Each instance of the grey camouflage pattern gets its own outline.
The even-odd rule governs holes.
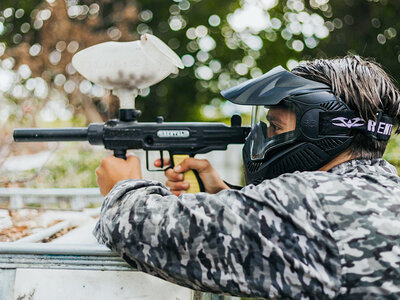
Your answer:
[[[217,194],[186,194],[176,197],[162,183],[145,180],[128,180],[118,183],[106,197],[94,233],[98,240],[117,252],[135,268],[181,285],[197,290],[241,296],[301,299],[400,299],[400,180],[393,166],[382,160],[354,160],[337,166],[328,172],[297,172],[266,181],[256,186],[250,185],[240,190],[224,190]]]

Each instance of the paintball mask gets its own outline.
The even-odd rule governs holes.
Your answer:
[[[376,120],[363,120],[356,112],[351,110],[342,100],[336,97],[328,85],[301,77],[295,75],[278,66],[262,76],[226,90],[221,93],[228,100],[236,104],[254,106],[252,117],[252,129],[246,140],[243,150],[243,156],[246,179],[247,184],[258,184],[264,180],[273,178],[285,173],[291,173],[295,171],[316,171],[350,146],[355,132],[360,130],[370,138],[381,140],[389,140],[393,126],[393,119],[379,112]]]

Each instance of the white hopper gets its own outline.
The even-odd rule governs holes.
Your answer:
[[[119,97],[120,101],[120,108],[125,109],[134,108],[134,100],[140,90],[151,86],[159,82],[172,73],[178,73],[178,68],[183,68],[183,64],[181,60],[174,51],[158,38],[150,34],[143,34],[139,40],[130,42],[107,42],[98,44],[87,48],[76,53],[72,60],[72,64],[77,71],[87,79],[105,88],[113,90],[113,93]]]

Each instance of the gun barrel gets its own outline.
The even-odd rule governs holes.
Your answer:
[[[19,142],[41,142],[64,141],[88,141],[88,128],[83,127],[81,128],[70,128],[48,129],[15,129],[13,135],[14,141]]]

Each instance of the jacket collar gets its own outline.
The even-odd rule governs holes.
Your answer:
[[[387,162],[386,160],[382,159],[374,159],[370,160],[364,159],[355,159],[343,163],[336,166],[327,172],[338,174],[343,174],[352,172],[373,173],[389,173],[393,175],[398,175],[395,167]]]

